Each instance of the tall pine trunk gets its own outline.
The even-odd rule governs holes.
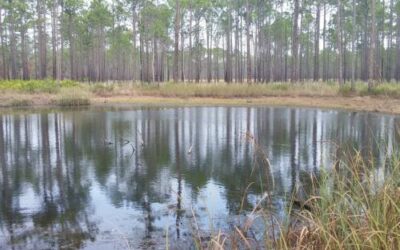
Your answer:
[[[352,25],[352,57],[351,76],[351,88],[353,92],[355,89],[355,75],[356,57],[356,50],[355,46],[356,40],[356,1],[354,0],[352,2]]]
[[[373,88],[375,79],[375,61],[376,33],[376,23],[375,4],[375,0],[371,0],[371,25],[370,44],[369,63],[368,67],[369,71],[368,78],[368,89],[370,90]]]
[[[292,42],[292,74],[291,79],[292,83],[296,83],[298,82],[299,72],[299,64],[298,60],[299,52],[299,41],[298,28],[299,8],[299,0],[294,0],[294,11],[293,15]]]
[[[315,25],[315,29],[314,46],[314,72],[313,77],[314,81],[318,81],[319,79],[319,69],[320,71],[319,62],[319,49],[320,29],[320,1],[317,1],[317,5]]]
[[[247,67],[247,82],[250,83],[251,83],[252,79],[252,68],[251,59],[250,36],[251,15],[249,0],[247,0],[246,3],[247,3],[246,20],[246,49]]]
[[[344,84],[343,77],[343,49],[342,38],[341,13],[342,5],[341,0],[337,0],[337,31],[336,29],[337,35],[337,39],[338,59],[338,71],[337,69],[338,77],[339,86],[341,86]]]
[[[178,82],[179,78],[179,44],[180,24],[180,5],[179,0],[176,0],[175,3],[175,18],[174,37],[174,48],[173,77],[174,82]]]

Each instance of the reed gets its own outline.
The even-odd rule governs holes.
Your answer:
[[[277,237],[271,232],[271,228],[267,226],[262,247],[269,249],[400,249],[400,152],[396,152],[386,156],[384,166],[378,166],[371,153],[369,158],[362,156],[361,152],[351,148],[339,149],[341,157],[329,170],[323,171],[318,177],[310,176],[313,184],[306,200],[299,201],[295,193],[288,197],[287,220],[279,222],[275,219],[264,202],[260,202],[252,212],[250,217],[261,216],[265,222],[276,227],[272,230],[278,232]],[[251,226],[252,221],[246,220],[243,225],[235,226],[231,232],[219,232],[211,237],[210,241],[206,245],[208,249],[251,249],[256,247],[255,240],[248,231]],[[269,171],[269,162],[265,160],[264,170]],[[201,246],[206,244],[197,244]]]

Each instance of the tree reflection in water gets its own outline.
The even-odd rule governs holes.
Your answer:
[[[45,112],[30,114],[18,113],[0,116],[0,189],[0,244],[16,248],[83,248],[91,246],[116,246],[116,241],[125,242],[132,248],[164,245],[166,231],[171,242],[177,243],[191,239],[193,221],[192,208],[199,228],[203,231],[229,228],[254,208],[266,191],[272,192],[271,204],[265,204],[280,220],[285,218],[284,208],[286,197],[295,191],[305,198],[310,191],[312,179],[318,178],[321,167],[329,170],[345,146],[359,148],[364,155],[372,150],[375,160],[382,165],[385,159],[384,154],[398,144],[399,136],[394,132],[399,118],[392,116],[364,113],[353,113],[310,109],[209,107],[197,108],[144,108],[127,109]],[[255,146],[244,139],[244,135],[248,132],[253,135],[261,150],[268,156],[271,166],[269,174],[253,166],[261,161],[255,157]],[[389,147],[384,148],[377,146],[383,142]]]

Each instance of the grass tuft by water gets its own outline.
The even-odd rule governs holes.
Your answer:
[[[78,89],[72,88],[68,90],[63,90],[58,98],[54,100],[55,104],[59,106],[85,106],[90,105],[90,98],[89,98],[87,93],[83,91],[81,91]]]
[[[256,211],[251,212],[263,217],[265,221],[271,221],[278,231],[277,237],[269,231],[272,229],[267,227],[262,245],[269,249],[399,249],[400,243],[400,153],[395,153],[386,157],[384,166],[378,166],[373,158],[367,158],[359,151],[350,148],[339,149],[341,157],[331,169],[322,171],[318,177],[310,175],[313,185],[305,200],[299,201],[295,192],[289,198],[287,208],[288,216],[286,220],[277,224],[267,207],[262,206]],[[260,244],[248,231],[251,226],[251,221],[246,220],[243,225],[236,226],[229,232],[218,232],[212,236],[210,240],[197,246],[206,246],[211,249],[253,248],[255,243]],[[267,160],[265,169],[269,168]]]

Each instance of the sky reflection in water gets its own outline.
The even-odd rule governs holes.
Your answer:
[[[309,187],[309,174],[318,175],[322,168],[330,170],[336,156],[336,145],[348,144],[361,150],[365,155],[372,148],[377,162],[383,164],[385,152],[380,144],[393,146],[398,144],[399,137],[394,131],[399,121],[399,117],[369,113],[355,113],[312,109],[229,107],[190,107],[172,108],[142,107],[138,108],[91,109],[76,111],[39,112],[32,114],[17,113],[0,116],[0,229],[0,246],[28,249],[53,248],[84,248],[91,249],[165,247],[167,231],[170,244],[190,245],[194,227],[199,227],[202,232],[208,233],[219,229],[228,230],[243,220],[259,201],[267,190],[273,194],[270,209],[279,220],[285,218],[285,198],[298,186]],[[244,138],[247,131],[252,134],[271,162],[271,171],[252,170],[254,166],[254,146]],[[261,240],[265,232],[262,220],[253,224],[257,234]],[[241,209],[242,201],[246,188],[253,182],[246,195]]]

